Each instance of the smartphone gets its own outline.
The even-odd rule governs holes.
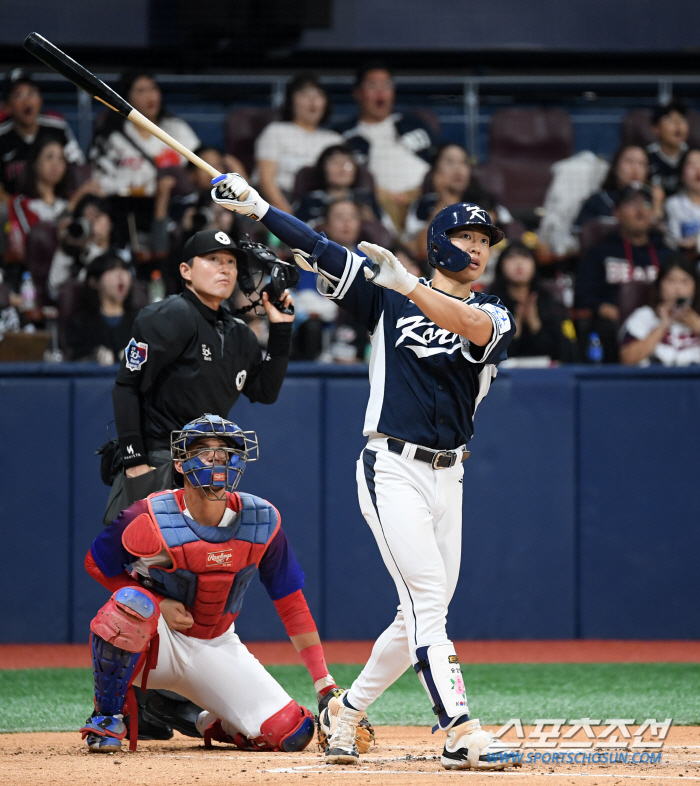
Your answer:
[[[691,302],[691,298],[677,298],[675,306],[679,310],[689,306]]]

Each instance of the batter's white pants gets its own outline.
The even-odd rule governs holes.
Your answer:
[[[150,672],[147,684],[148,688],[174,691],[207,710],[216,718],[221,719],[224,731],[231,736],[238,732],[251,739],[260,736],[260,725],[290,702],[291,698],[255,657],[250,653],[234,631],[233,626],[221,636],[208,640],[189,637],[170,629],[161,615],[158,625],[160,639],[157,666]],[[140,687],[142,673],[133,682]]]
[[[375,537],[385,564],[396,585],[400,602],[396,618],[375,643],[370,659],[350,689],[348,700],[353,707],[364,710],[373,702],[416,661],[415,648],[448,640],[446,629],[446,615],[458,580],[461,552],[463,469],[461,461],[450,469],[434,470],[426,463],[407,459],[388,451],[385,438],[371,439],[357,462],[357,482],[361,510]]]

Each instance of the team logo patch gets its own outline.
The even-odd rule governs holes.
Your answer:
[[[127,368],[132,371],[138,371],[147,360],[148,343],[136,342],[135,338],[132,338],[127,346],[125,350],[125,363]]]
[[[207,556],[206,567],[222,567],[231,566],[233,558],[232,550],[228,550],[208,553]]]
[[[511,329],[511,323],[507,311],[503,308],[489,303],[477,306],[477,307],[486,312],[495,319],[496,324],[499,334],[505,334]]]
[[[222,231],[218,231],[214,236],[216,241],[222,244],[226,245],[230,245],[231,241],[228,235]]]
[[[455,655],[450,655],[448,658],[449,663],[458,663],[459,661],[457,656]]]
[[[212,353],[210,348],[205,344],[201,345],[202,356],[205,361],[212,361]]]
[[[237,375],[235,380],[236,388],[238,391],[242,390],[246,380],[247,374],[247,370],[241,370]]]

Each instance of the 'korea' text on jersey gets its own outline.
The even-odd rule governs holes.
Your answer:
[[[319,279],[319,291],[345,308],[372,333],[372,352],[370,366],[371,390],[365,417],[364,435],[380,433],[437,450],[452,450],[469,442],[473,435],[473,417],[477,406],[486,394],[496,373],[496,365],[506,357],[506,350],[515,333],[514,318],[497,297],[481,293],[473,293],[464,302],[487,313],[494,325],[491,339],[485,347],[478,347],[463,337],[435,325],[409,298],[394,291],[378,287],[366,280],[363,271],[367,259],[349,252],[343,274],[335,287]],[[422,278],[419,286],[431,286]]]

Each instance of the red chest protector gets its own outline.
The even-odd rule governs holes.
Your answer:
[[[183,492],[163,491],[147,497],[148,510],[129,524],[121,537],[124,547],[137,557],[153,557],[165,550],[173,562],[170,568],[149,567],[150,581],[143,582],[159,593],[183,603],[194,619],[194,625],[183,634],[209,640],[218,636],[229,628],[240,610],[244,594],[257,569],[258,564],[280,525],[280,514],[271,504],[261,498],[246,494],[229,494],[228,505],[237,515],[229,527],[204,527],[182,514],[177,496],[182,497]]]

